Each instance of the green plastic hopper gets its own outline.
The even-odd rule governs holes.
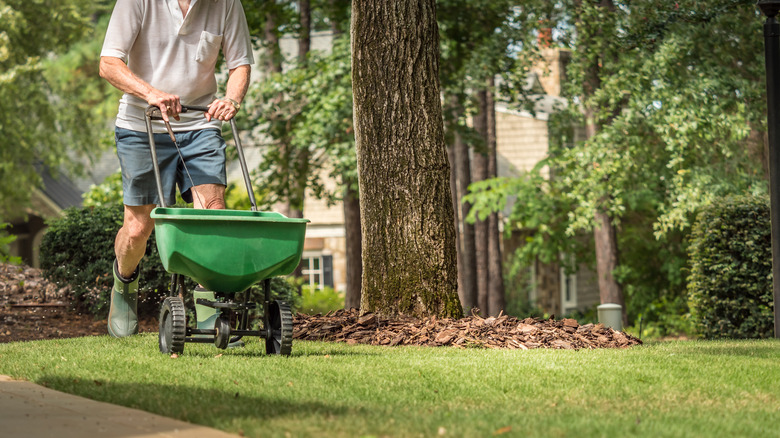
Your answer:
[[[288,218],[279,213],[236,210],[208,210],[184,208],[155,208],[150,216],[155,220],[156,241],[163,265],[168,272],[181,274],[190,277],[211,291],[229,293],[239,292],[264,279],[291,273],[299,263],[303,248],[306,225],[309,221],[305,219]]]

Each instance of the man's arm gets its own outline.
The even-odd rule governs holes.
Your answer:
[[[164,120],[168,121],[169,115],[179,121],[179,114],[182,110],[179,96],[166,93],[156,89],[134,74],[121,59],[108,56],[102,56],[100,60],[99,71],[100,76],[105,79],[111,84],[123,92],[145,100],[151,105],[159,106]]]
[[[222,99],[215,99],[209,106],[209,110],[206,114],[207,121],[215,118],[224,121],[228,121],[234,117],[237,112],[237,108],[233,104],[231,100],[239,104],[242,102],[247,91],[250,79],[251,69],[251,65],[242,65],[230,70],[226,90],[226,97]]]

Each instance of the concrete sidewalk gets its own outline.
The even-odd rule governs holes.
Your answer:
[[[120,438],[200,437],[207,438],[236,438],[237,436],[206,427],[175,420],[138,410],[95,401],[49,389],[29,382],[15,381],[6,376],[0,375],[0,436],[7,438],[33,438],[46,437],[69,438],[99,437]]]

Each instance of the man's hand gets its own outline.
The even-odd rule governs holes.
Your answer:
[[[180,120],[179,114],[182,110],[179,96],[166,93],[156,89],[152,89],[147,96],[146,99],[149,104],[159,107],[163,120],[169,123],[169,117],[173,117],[176,121]]]
[[[223,121],[229,121],[236,115],[237,109],[231,101],[226,98],[214,100],[209,106],[209,111],[204,114],[204,115],[209,122],[214,118]]]

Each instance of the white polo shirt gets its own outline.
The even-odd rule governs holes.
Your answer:
[[[223,52],[227,68],[232,69],[244,65],[252,65],[254,61],[247,23],[240,0],[192,0],[185,19],[176,0],[118,0],[112,14],[100,56],[115,57],[126,62],[131,71],[152,86],[162,91],[180,96],[182,104],[206,106],[213,101],[217,88],[215,68],[219,50]],[[149,103],[132,95],[125,94],[121,97],[116,123],[116,127],[145,132],[144,112]],[[171,118],[172,129],[182,131],[210,128],[220,128],[221,123],[218,119],[207,123],[202,112],[181,114],[181,121],[177,122]],[[162,122],[155,122],[154,132],[166,132]]]

